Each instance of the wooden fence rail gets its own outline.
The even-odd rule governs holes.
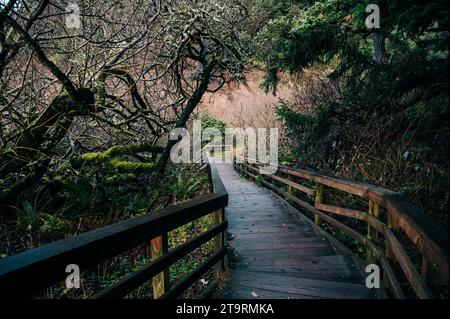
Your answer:
[[[270,174],[263,170],[263,163],[237,156],[233,159],[235,169],[282,196],[291,203],[312,213],[315,221],[319,226],[325,223],[332,225],[366,247],[368,263],[377,263],[384,271],[383,277],[386,290],[394,298],[405,298],[405,293],[393,265],[396,264],[400,267],[412,290],[418,298],[438,298],[444,286],[448,289],[449,270],[448,265],[448,233],[442,230],[427,217],[424,212],[402,195],[377,186],[349,181],[320,174],[312,171],[296,169],[280,165],[276,174]],[[367,212],[335,206],[324,203],[324,196],[327,187],[362,198],[369,203]],[[401,234],[405,235],[421,254],[422,262],[419,266],[413,262],[398,238]],[[342,216],[362,221],[367,224],[367,234],[363,234],[336,219],[331,215]],[[315,184],[315,189],[301,184],[301,181]],[[302,198],[310,198],[305,200],[294,195],[295,190],[304,194]],[[387,222],[383,222],[383,217]]]
[[[65,271],[67,264],[77,264],[82,271],[143,244],[150,244],[152,253],[151,263],[139,270],[126,276],[116,283],[96,294],[91,298],[121,298],[152,279],[154,298],[176,298],[200,278],[205,272],[214,267],[222,269],[226,250],[223,238],[228,225],[223,209],[228,205],[228,194],[218,174],[214,164],[211,160],[206,166],[212,190],[210,195],[196,199],[136,218],[81,234],[77,236],[56,242],[0,260],[0,298],[29,298],[51,286],[62,282],[68,275]],[[211,256],[183,279],[170,287],[167,274],[168,267],[210,240],[215,240],[215,251]],[[170,251],[167,244],[167,233],[197,219],[213,213],[215,222],[214,227]]]

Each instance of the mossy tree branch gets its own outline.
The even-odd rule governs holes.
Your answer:
[[[126,155],[132,156],[138,153],[143,153],[145,152],[155,154],[163,153],[163,147],[155,146],[145,142],[143,143],[133,144],[125,146],[114,146],[104,152],[87,153],[73,158],[71,162],[72,167],[78,169],[84,166],[98,165],[102,165],[107,168],[116,169],[122,172],[147,172],[152,171],[156,167],[156,163],[144,163],[124,161],[119,160],[118,157]]]

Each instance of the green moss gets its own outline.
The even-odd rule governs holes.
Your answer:
[[[87,153],[83,155],[82,154],[82,158],[86,160],[86,161],[99,159],[104,158],[103,154],[99,153]]]
[[[145,163],[122,161],[116,158],[123,155],[130,155],[142,152],[160,153],[163,148],[152,145],[149,143],[145,142],[143,143],[133,144],[125,146],[114,146],[102,153],[98,152],[87,153],[76,157],[71,160],[71,163],[74,168],[78,169],[85,165],[98,165],[102,164],[111,168],[117,168],[123,171],[133,171],[137,170],[142,171],[146,171],[154,169],[155,165],[154,163]]]
[[[118,153],[124,148],[121,146],[114,146],[109,149],[104,153],[100,156],[107,158],[108,157],[112,157],[117,155],[121,155]]]
[[[111,157],[115,152],[114,148],[112,148],[104,153],[87,153],[77,157],[73,159],[71,163],[74,168],[80,168],[84,165],[89,164],[102,164],[106,167],[116,169],[120,171],[129,172],[138,172],[149,171],[155,168],[156,164],[154,163],[144,163],[124,161]]]
[[[137,171],[150,171],[155,168],[156,164],[154,163],[143,163],[133,162],[121,161],[117,159],[111,159],[107,161],[106,160],[105,165],[109,167],[117,169],[120,171],[136,172]]]
[[[101,153],[87,153],[82,155],[75,157],[71,160],[71,164],[74,168],[78,169],[82,167],[84,165],[88,163],[92,163],[93,164],[98,163],[101,158],[103,154]]]

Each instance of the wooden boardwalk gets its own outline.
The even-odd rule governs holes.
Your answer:
[[[230,259],[230,280],[221,297],[232,299],[252,298],[283,299],[314,298],[372,298],[374,294],[364,284],[364,280],[349,256],[338,253],[327,239],[315,232],[308,222],[300,222],[289,213],[288,206],[270,191],[240,177],[229,164],[217,164],[218,172],[229,194],[229,205],[226,210],[231,237],[229,242],[234,251]]]

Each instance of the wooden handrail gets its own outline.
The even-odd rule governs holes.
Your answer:
[[[214,163],[210,162],[206,165],[212,188],[214,192],[209,195],[176,205],[135,218],[87,232],[74,237],[62,240],[0,260],[0,298],[28,298],[55,284],[62,282],[67,276],[65,269],[68,264],[77,264],[82,271],[96,265],[105,260],[109,259],[158,237],[162,236],[175,229],[209,214],[220,212],[221,216],[221,223],[216,223],[215,227],[171,251],[164,253],[141,270],[127,276],[117,283],[94,296],[98,298],[115,297],[122,297],[145,282],[145,279],[151,278],[185,256],[186,254],[199,247],[207,240],[211,239],[215,236],[223,236],[228,224],[224,217],[224,209],[228,204],[228,194],[217,172]],[[191,282],[193,278],[204,273],[209,263],[201,266],[186,278],[182,287],[187,289],[186,282]],[[216,262],[224,257],[225,246],[223,240],[220,247],[216,247],[216,252],[212,259]],[[176,293],[182,293],[181,288],[166,291],[166,286],[158,295],[174,297]]]
[[[356,182],[325,175],[312,171],[292,168],[280,165],[277,173],[282,173],[291,177],[289,180],[274,174],[270,174],[261,169],[264,164],[254,160],[249,160],[238,155],[234,160],[234,165],[237,171],[245,174],[254,179],[259,179],[260,183],[278,193],[293,203],[311,212],[315,217],[316,223],[320,225],[322,220],[336,227],[367,247],[369,257],[373,257],[383,268],[390,287],[386,287],[394,296],[401,299],[404,295],[390,264],[396,261],[400,266],[412,289],[419,298],[433,298],[439,291],[441,285],[448,285],[449,270],[448,265],[448,234],[435,225],[423,211],[402,195],[386,189],[369,184]],[[318,200],[316,189],[313,196],[308,192],[311,197],[317,197],[312,205],[292,195],[292,188],[303,190],[308,188],[296,182],[294,178],[310,181],[321,187],[325,186],[368,200],[370,208],[368,213],[346,208],[337,207],[323,203],[321,193]],[[422,274],[420,274],[397,238],[401,231],[405,234],[423,256]],[[368,235],[362,235],[326,213],[352,218],[366,222],[368,226]],[[372,240],[380,234],[386,239],[387,251],[383,252]],[[266,177],[288,187],[291,191],[287,192],[273,184],[266,181],[261,177]],[[383,223],[379,218],[379,210],[380,206],[387,212],[388,224]],[[372,211],[376,205],[376,214]]]
[[[171,265],[196,249],[200,246],[208,241],[218,234],[224,232],[227,228],[228,224],[225,222],[219,225],[179,246],[138,271],[130,274],[126,276],[121,280],[115,284],[103,290],[92,297],[92,299],[119,298],[125,297],[129,293],[151,279],[159,273]]]

